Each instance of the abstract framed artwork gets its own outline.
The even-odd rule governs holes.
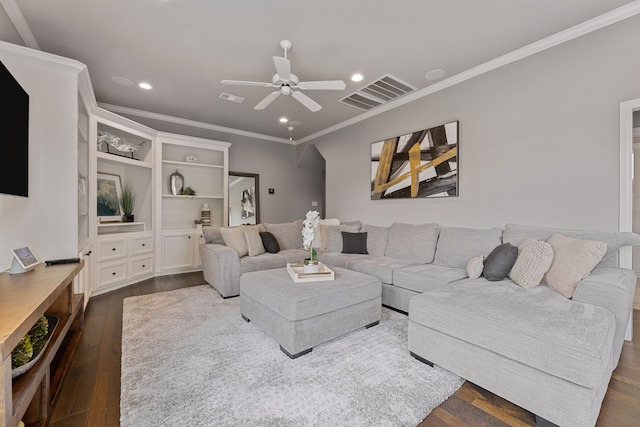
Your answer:
[[[255,206],[254,202],[255,186],[252,186],[242,191],[241,198],[241,219],[247,219],[255,216]]]
[[[122,221],[122,212],[120,204],[120,200],[122,195],[122,188],[120,176],[103,173],[97,173],[97,214],[99,222],[117,222]]]
[[[377,142],[371,144],[371,200],[409,198],[448,197],[458,196],[458,120],[449,123]]]

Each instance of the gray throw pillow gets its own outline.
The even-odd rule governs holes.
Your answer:
[[[486,258],[484,262],[483,274],[486,279],[490,281],[500,281],[507,277],[518,257],[518,248],[508,243],[503,243],[505,244],[498,245]]]
[[[273,234],[269,232],[260,232],[259,234],[263,244],[265,251],[271,253],[279,253],[280,249],[279,243]]]
[[[342,234],[343,242],[343,246],[342,253],[357,254],[368,254],[367,249],[367,232],[352,233],[343,231]]]

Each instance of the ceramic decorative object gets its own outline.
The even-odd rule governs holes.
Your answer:
[[[201,212],[202,226],[210,226],[211,224],[211,212],[209,207],[207,203],[204,203]]]
[[[303,272],[306,273],[318,273],[320,269],[320,264],[318,260],[305,259],[304,261]]]
[[[184,178],[182,174],[177,170],[172,174],[170,175],[169,180],[169,190],[172,195],[181,195],[184,185]]]
[[[197,156],[193,155],[187,155],[185,158],[185,162],[190,163],[198,163],[199,160]]]

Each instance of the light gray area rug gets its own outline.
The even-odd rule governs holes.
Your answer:
[[[407,350],[407,316],[383,308],[380,325],[367,329],[361,329],[316,347],[307,355],[291,360],[279,349],[279,345],[254,325],[241,319],[238,298],[224,300],[210,286],[206,285],[144,296],[128,298],[124,301],[122,345],[121,427],[163,426],[416,426],[436,407],[456,391],[464,380],[439,367],[432,368],[412,358]]]

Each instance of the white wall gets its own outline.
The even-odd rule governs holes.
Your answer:
[[[545,226],[618,230],[619,199],[619,103],[623,101],[640,97],[640,55],[636,55],[640,33],[640,16],[627,20],[517,62],[313,141],[326,160],[327,217],[338,217],[349,220],[358,218],[370,224],[387,225],[394,221],[415,223],[434,222],[454,226],[483,227],[502,226],[508,222]],[[459,196],[451,198],[370,201],[370,143],[447,122],[460,120]]]
[[[19,45],[24,46],[25,44],[17,30],[7,14],[4,8],[0,5],[0,40]]]
[[[41,60],[25,58],[14,54],[15,49],[0,42],[0,59],[29,95],[29,198],[2,195],[0,235],[2,246],[0,257],[0,269],[4,270],[10,267],[12,259],[11,250],[28,245],[40,260],[77,256],[77,137],[78,91],[77,74],[57,63],[54,65]],[[39,59],[48,55],[38,53]]]

